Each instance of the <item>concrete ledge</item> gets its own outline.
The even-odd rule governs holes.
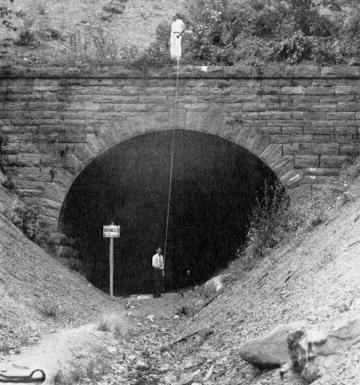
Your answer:
[[[328,66],[304,65],[293,65],[275,64],[255,67],[253,66],[197,66],[183,65],[180,69],[180,77],[184,79],[275,79],[281,78],[304,79],[316,79],[339,78],[360,79],[360,66]],[[150,68],[145,71],[141,71],[140,69],[115,66],[87,67],[66,67],[62,66],[44,67],[37,68],[33,67],[7,66],[2,66],[0,69],[0,79],[52,79],[75,78],[84,79],[88,78],[93,79],[117,79],[159,79],[176,78],[176,67]]]

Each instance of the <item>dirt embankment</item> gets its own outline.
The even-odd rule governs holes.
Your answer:
[[[228,271],[240,277],[217,298],[181,327],[183,333],[190,335],[195,330],[210,330],[209,336],[199,349],[198,354],[205,356],[215,356],[213,382],[204,382],[208,384],[295,384],[280,379],[279,371],[257,372],[249,365],[243,362],[237,352],[240,346],[246,341],[254,337],[265,335],[277,326],[295,321],[303,321],[311,327],[322,330],[328,330],[333,326],[350,319],[360,317],[360,261],[359,257],[360,239],[360,200],[355,200],[338,209],[333,209],[327,220],[310,231],[297,236],[287,244],[273,251],[253,270],[245,273],[241,272],[241,261],[235,261]],[[357,384],[360,377],[360,367],[359,363],[360,351],[359,345],[355,345],[347,354],[339,357],[337,364],[320,379],[315,384]]]
[[[122,309],[104,293],[91,286],[84,277],[72,272],[45,253],[42,249],[26,238],[23,233],[7,219],[0,214],[0,293],[1,297],[0,308],[0,347],[3,352],[15,351],[22,347],[37,341],[41,335],[60,328],[74,327],[97,320],[105,312],[123,311]]]
[[[18,63],[27,64],[40,64],[44,62],[58,64],[69,64],[76,60],[95,58],[105,60],[118,58],[120,50],[125,47],[135,47],[141,51],[154,40],[157,26],[163,22],[170,22],[172,17],[178,12],[183,12],[186,8],[186,0],[84,0],[80,1],[64,0],[60,1],[52,0],[16,0],[11,4],[6,0],[2,0],[0,4],[5,3],[14,11],[11,21],[17,29],[16,31],[9,30],[0,24],[0,64]]]

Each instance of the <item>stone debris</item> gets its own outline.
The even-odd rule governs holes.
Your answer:
[[[226,286],[226,282],[229,277],[229,275],[219,275],[217,276],[212,278],[205,283],[203,289],[205,296],[209,297],[213,297],[221,293],[225,287]]]
[[[334,369],[341,356],[353,346],[360,342],[360,317],[346,321],[341,325],[328,332],[313,330],[298,330],[289,334],[288,341],[290,354],[294,370],[300,373],[305,380],[310,383],[320,378],[326,373]]]
[[[239,354],[242,359],[254,365],[264,368],[280,367],[290,360],[287,344],[287,341],[289,334],[300,328],[302,331],[300,323],[292,323],[294,324],[282,325],[279,326],[269,334],[263,337],[256,338],[248,341],[241,346],[239,350]]]

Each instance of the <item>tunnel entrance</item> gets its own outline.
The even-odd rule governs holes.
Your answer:
[[[121,225],[121,240],[115,239],[115,261],[114,294],[119,295],[152,291],[151,258],[156,248],[164,244],[172,133],[170,130],[145,134],[118,144],[95,159],[81,173],[70,188],[62,209],[59,226],[63,233],[75,240],[75,246],[82,269],[89,281],[102,290],[108,291],[108,240],[103,238],[102,225],[113,223]],[[236,251],[244,242],[250,213],[258,195],[262,194],[265,181],[272,184],[276,179],[275,173],[258,158],[240,146],[216,136],[192,131],[176,130],[175,137],[174,169],[166,267],[166,289],[171,290],[202,283],[218,270],[225,267],[235,256]]]

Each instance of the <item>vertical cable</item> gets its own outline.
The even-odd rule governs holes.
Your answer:
[[[179,73],[180,59],[178,56],[177,61],[176,86],[175,95],[175,128],[172,134],[171,152],[170,165],[169,181],[168,198],[167,209],[166,224],[165,237],[164,246],[164,267],[165,265],[166,258],[168,239],[169,226],[170,212],[171,205],[172,189],[173,171],[174,165],[174,161],[175,139],[175,132],[178,127],[178,113],[177,115],[178,107],[178,97],[179,77]]]

